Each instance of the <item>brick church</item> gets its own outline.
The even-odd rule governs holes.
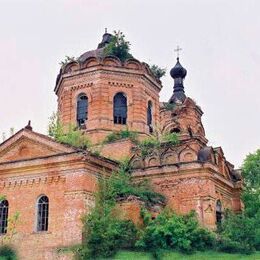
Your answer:
[[[162,84],[153,74],[147,64],[133,58],[121,62],[116,56],[104,56],[104,47],[111,41],[111,34],[105,33],[97,49],[85,52],[76,61],[72,61],[61,67],[54,90],[58,101],[58,113],[63,124],[75,124],[97,145],[105,139],[108,134],[125,129],[137,132],[141,139],[152,134],[155,126],[159,126],[163,133],[178,133],[180,141],[178,145],[159,149],[145,158],[140,155],[133,142],[129,139],[118,140],[101,146],[101,155],[96,155],[88,151],[59,143],[47,136],[33,131],[33,127],[29,124],[5,141],[0,146],[0,195],[5,196],[0,205],[0,231],[2,240],[8,235],[10,222],[9,220],[18,211],[20,216],[16,224],[11,243],[17,248],[20,259],[66,259],[55,252],[57,248],[81,243],[82,237],[82,228],[81,217],[90,211],[94,204],[94,193],[97,189],[97,179],[103,175],[108,175],[118,167],[118,160],[126,156],[130,157],[133,167],[133,177],[137,179],[149,178],[155,190],[165,195],[168,206],[180,213],[187,213],[191,210],[195,210],[202,225],[214,229],[216,222],[221,221],[223,210],[227,208],[240,212],[242,205],[240,197],[242,186],[240,172],[225,158],[222,148],[207,146],[207,140],[201,119],[203,111],[185,92],[184,82],[187,72],[177,57],[177,62],[170,72],[173,82],[173,93],[169,95],[169,102],[160,102],[159,97]]]

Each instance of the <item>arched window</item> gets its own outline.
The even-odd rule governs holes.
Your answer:
[[[8,210],[9,204],[7,200],[2,200],[0,203],[0,234],[4,234],[7,233],[8,216]]]
[[[114,120],[114,124],[126,124],[127,120],[127,100],[126,96],[122,93],[118,93],[114,96],[113,105],[113,110]]]
[[[85,125],[85,122],[88,118],[88,99],[86,95],[84,94],[80,94],[77,99],[77,123],[79,127],[81,127]]]
[[[149,132],[151,133],[153,132],[152,121],[152,102],[150,101],[148,101],[147,112],[147,124],[149,128]]]
[[[176,128],[171,129],[170,132],[170,133],[174,133],[178,134],[182,131],[180,129],[176,127]]]
[[[37,206],[37,231],[47,231],[48,229],[48,224],[49,206],[49,200],[47,196],[43,195],[38,199]]]
[[[222,205],[220,200],[217,200],[216,205],[216,221],[217,223],[221,223],[222,219]]]

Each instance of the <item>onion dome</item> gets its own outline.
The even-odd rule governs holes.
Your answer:
[[[187,73],[187,70],[184,68],[182,66],[179,61],[179,56],[177,59],[177,62],[175,66],[171,69],[170,73],[171,77],[175,79],[176,78],[182,78],[184,79]]]
[[[171,76],[174,80],[173,94],[170,100],[168,101],[171,103],[183,103],[186,98],[185,92],[184,89],[183,81],[186,76],[187,72],[187,70],[181,65],[179,61],[179,57],[177,57],[177,62],[175,66],[171,69],[170,74]]]

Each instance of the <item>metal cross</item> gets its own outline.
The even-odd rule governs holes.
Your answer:
[[[177,58],[179,58],[179,54],[181,50],[182,52],[182,48],[180,48],[177,44],[177,48],[173,50],[176,52],[177,52]]]
[[[107,33],[107,28],[105,28],[105,33]]]

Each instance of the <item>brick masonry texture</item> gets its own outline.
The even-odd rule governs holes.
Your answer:
[[[202,109],[188,96],[183,103],[171,107],[159,102],[159,94],[162,87],[160,81],[154,78],[146,64],[132,58],[124,63],[113,57],[102,58],[90,57],[82,63],[72,62],[62,68],[55,89],[58,99],[58,111],[63,124],[76,124],[77,97],[81,93],[86,93],[89,102],[87,126],[82,130],[100,150],[101,156],[94,155],[89,152],[58,143],[46,136],[37,133],[27,128],[22,129],[0,145],[0,194],[5,196],[9,203],[9,217],[19,211],[20,216],[17,226],[17,232],[11,241],[18,252],[20,259],[72,259],[70,254],[57,254],[57,248],[82,243],[82,226],[81,217],[90,212],[94,204],[94,193],[98,188],[97,184],[99,176],[108,176],[119,167],[116,161],[129,156],[134,167],[133,176],[136,180],[149,179],[155,190],[165,195],[167,200],[167,205],[179,213],[187,213],[191,210],[195,210],[202,225],[214,229],[216,224],[216,201],[220,200],[223,207],[239,212],[243,206],[240,199],[242,184],[238,171],[234,170],[234,166],[227,161],[221,148],[208,147],[201,119]],[[99,145],[109,133],[123,129],[128,129],[139,133],[140,139],[149,136],[149,128],[147,124],[147,104],[152,101],[152,111],[153,125],[159,127],[162,134],[180,129],[180,144],[173,147],[169,146],[155,151],[144,159],[131,140],[126,139],[107,144]],[[42,194],[49,197],[49,227],[47,232],[36,232],[36,201]],[[127,96],[127,125],[116,125],[113,121],[113,96],[121,91]],[[119,203],[116,209],[121,217],[131,219],[139,225],[141,221],[139,217],[141,204],[135,197]]]

